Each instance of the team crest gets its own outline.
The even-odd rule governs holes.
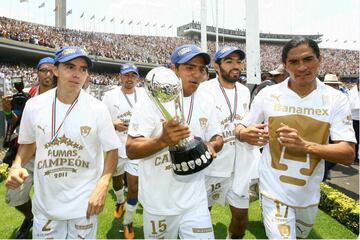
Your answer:
[[[204,129],[206,126],[208,119],[206,118],[199,118],[199,122],[202,129]]]
[[[91,127],[87,126],[81,126],[80,129],[81,135],[84,137],[88,136],[91,130]]]
[[[218,193],[214,193],[212,196],[213,201],[214,200],[218,200],[220,196],[220,194]]]

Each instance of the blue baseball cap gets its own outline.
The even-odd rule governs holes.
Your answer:
[[[181,64],[185,63],[189,61],[193,58],[200,55],[203,56],[203,57],[205,61],[205,65],[207,65],[209,64],[211,60],[210,56],[206,52],[202,52],[200,48],[195,45],[191,44],[187,44],[176,48],[174,52],[172,53],[171,58],[171,62],[174,64]]]
[[[214,61],[217,62],[222,59],[235,52],[239,54],[241,60],[245,59],[245,54],[241,49],[234,47],[223,47],[225,48],[220,48],[217,52],[216,50]]]
[[[135,74],[139,75],[138,69],[134,64],[128,63],[127,64],[123,64],[120,68],[120,74],[126,74],[132,72],[137,73]]]
[[[46,57],[41,59],[40,59],[38,63],[36,68],[39,69],[41,65],[46,63],[50,64],[54,64],[54,59],[50,57]]]
[[[85,59],[88,65],[88,67],[92,67],[92,61],[89,57],[86,51],[85,51],[79,47],[75,46],[67,46],[58,50],[55,54],[55,63],[61,62],[62,63],[67,62],[76,58],[77,58],[81,57]]]

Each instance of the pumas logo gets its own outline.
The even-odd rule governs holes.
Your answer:
[[[199,118],[199,122],[202,129],[204,129],[205,128],[208,121],[208,119],[206,118]]]
[[[278,101],[279,103],[280,101],[280,99],[279,99],[281,95],[279,95],[271,94],[271,98],[272,98]]]
[[[80,128],[80,132],[83,137],[84,137],[88,136],[91,130],[91,127],[87,126],[81,126]]]
[[[220,196],[220,194],[218,193],[214,193],[212,196],[213,201],[214,200],[218,200]]]
[[[37,128],[41,130],[43,133],[44,134],[45,134],[45,130],[46,126],[42,127],[39,125],[37,125]]]
[[[121,108],[117,105],[113,105],[113,107],[119,110]]]

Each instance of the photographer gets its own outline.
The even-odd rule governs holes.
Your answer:
[[[54,61],[52,57],[47,57],[40,60],[37,66],[37,72],[39,84],[30,88],[27,94],[23,90],[23,84],[22,79],[16,79],[13,83],[18,92],[12,96],[7,96],[3,98],[3,107],[8,123],[8,129],[4,143],[4,147],[8,144],[9,149],[3,161],[9,164],[10,167],[16,155],[18,146],[17,139],[17,134],[15,131],[19,125],[24,107],[27,100],[31,97],[33,97],[45,92],[53,88],[53,73]],[[29,193],[33,184],[33,177],[34,159],[31,159],[24,167],[28,170],[29,176],[25,181],[23,185],[15,190],[7,189],[6,197],[6,201],[9,206],[14,207],[23,214],[25,218],[22,224],[13,237],[16,239],[21,239],[28,238],[28,235],[33,223],[32,205]]]

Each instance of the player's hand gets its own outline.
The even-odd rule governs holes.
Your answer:
[[[164,121],[163,124],[163,130],[162,134],[160,138],[167,146],[173,146],[177,144],[181,139],[185,139],[191,135],[191,131],[187,125],[180,124],[178,121],[174,120],[170,120],[168,121]]]
[[[15,189],[22,185],[29,175],[26,169],[21,167],[17,168],[10,168],[8,177],[7,178],[5,184],[6,187],[10,189]]]
[[[296,151],[305,152],[307,142],[300,136],[297,129],[293,128],[290,127],[282,123],[281,123],[279,128],[276,130],[277,138],[277,139],[282,146],[292,149]]]
[[[2,101],[3,111],[6,112],[11,112],[11,106],[12,96],[4,96],[2,97]]]
[[[248,127],[244,127],[239,129],[237,135],[239,140],[243,142],[245,142],[249,144],[258,146],[262,146],[268,143],[269,139],[269,134],[267,130],[264,129],[267,127],[267,124],[256,124]]]
[[[88,206],[86,214],[86,218],[88,218],[88,219],[93,215],[97,215],[103,211],[104,206],[107,192],[108,186],[108,184],[104,184],[103,182],[99,181],[96,187],[92,193],[88,202]]]
[[[113,121],[113,126],[114,124],[115,130],[116,130],[120,132],[127,131],[128,129],[128,123],[125,122],[119,119],[115,119],[117,120]]]
[[[217,157],[217,154],[215,150],[213,145],[209,142],[207,141],[203,141],[204,143],[207,147],[211,154],[214,159]]]

